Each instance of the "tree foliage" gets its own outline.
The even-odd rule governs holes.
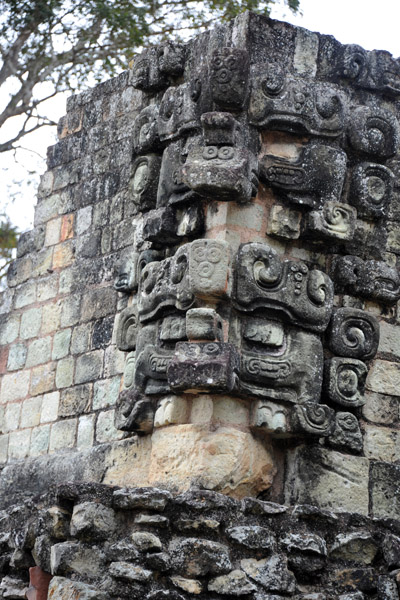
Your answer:
[[[13,257],[13,250],[16,246],[18,237],[18,228],[12,225],[8,217],[4,214],[0,214],[0,288],[1,290],[3,280],[7,272],[8,267]]]
[[[0,128],[15,116],[23,117],[22,123],[14,133],[0,143],[0,152],[15,149],[26,134],[46,125],[55,124],[41,112],[41,103],[62,91],[80,89],[94,79],[98,81],[115,74],[126,68],[130,60],[139,48],[157,43],[165,38],[178,38],[209,27],[214,21],[225,21],[248,9],[268,15],[273,4],[280,0],[208,0],[204,2],[181,0],[8,0],[0,0],[0,89],[6,100],[0,108]],[[299,0],[282,0],[294,12],[298,11]]]

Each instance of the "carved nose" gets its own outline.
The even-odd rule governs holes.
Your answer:
[[[230,392],[235,388],[238,379],[239,361],[239,355],[237,350],[231,343],[211,342],[200,342],[196,343],[186,342],[181,342],[176,345],[174,356],[168,367],[168,380],[171,390],[189,393],[195,393],[207,391],[212,392]]]

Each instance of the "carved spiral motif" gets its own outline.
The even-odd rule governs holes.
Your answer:
[[[325,303],[327,296],[327,288],[326,281],[323,275],[320,271],[314,270],[309,273],[307,285],[307,290],[308,296],[312,302],[320,306],[321,306]]]
[[[365,66],[366,60],[366,52],[359,46],[351,45],[346,48],[344,56],[343,65],[343,73],[344,77],[351,79],[357,79],[360,75]]]
[[[262,287],[267,288],[275,287],[280,282],[282,275],[282,265],[278,257],[270,255],[269,258],[265,257],[262,259],[256,261],[253,266],[253,273],[255,281]]]
[[[304,407],[304,416],[311,427],[318,429],[325,429],[329,420],[329,414],[326,407],[322,405],[309,403]]]
[[[135,367],[135,353],[130,353],[127,357],[125,364],[124,377],[124,388],[128,389],[128,388],[132,387],[133,383],[134,383]]]
[[[329,206],[325,208],[325,219],[327,226],[327,228],[336,232],[345,233],[349,230],[349,214],[344,208],[336,206]]]

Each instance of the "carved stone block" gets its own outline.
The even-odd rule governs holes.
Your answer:
[[[128,293],[137,291],[138,284],[137,275],[137,266],[139,255],[137,252],[133,252],[130,250],[123,254],[117,265],[116,272],[116,276],[114,282],[114,289],[120,292]]]
[[[309,401],[316,401],[320,398],[322,380],[323,358],[322,344],[318,336],[278,322],[259,317],[242,319],[242,337],[240,351],[241,356],[239,389],[243,393],[278,401],[283,401],[293,403],[303,403]]]
[[[304,262],[282,261],[274,250],[266,244],[256,243],[248,243],[241,245],[237,257],[233,295],[236,306],[242,311],[252,311],[260,308],[272,310],[296,324],[307,329],[321,332],[326,329],[331,315],[333,303],[333,284],[327,275],[318,270],[310,270]]]
[[[258,127],[296,132],[307,133],[330,138],[339,136],[347,125],[347,100],[343,91],[331,84],[307,81],[302,78],[291,75],[286,75],[281,65],[271,62],[266,70],[264,65],[258,67],[261,73],[254,76],[249,112],[250,122]]]
[[[222,341],[222,321],[221,319],[214,309],[206,308],[195,308],[187,311],[186,316],[186,334],[189,341],[193,341],[197,340],[202,341],[206,340],[215,341]]]
[[[361,163],[354,169],[351,181],[350,194],[351,200],[356,207],[359,216],[371,219],[375,219],[387,215],[388,210],[392,197],[394,181],[394,177],[392,171],[385,166],[373,163]]]
[[[168,393],[169,389],[167,378],[167,369],[173,355],[173,351],[149,344],[147,344],[141,352],[137,352],[137,357],[135,363],[134,385],[137,390],[147,395]]]
[[[314,141],[307,144],[302,150],[299,158],[294,162],[290,160],[270,155],[265,155],[260,162],[260,178],[272,187],[284,191],[288,199],[293,203],[318,208],[328,201],[336,201],[340,199],[346,173],[347,158],[345,152],[340,149],[331,147],[319,142]]]
[[[160,147],[160,143],[158,131],[158,116],[159,110],[157,105],[149,105],[142,109],[142,110],[135,119],[133,127],[133,145],[134,151],[138,154],[140,154],[157,151]]]
[[[180,76],[183,72],[185,64],[186,54],[186,49],[184,44],[169,41],[159,46],[159,66],[161,73],[175,77]]]
[[[358,45],[348,45],[343,47],[341,69],[340,69],[342,76],[350,80],[354,86],[381,92],[395,96],[400,95],[400,68],[398,62],[387,52],[377,50],[368,52]]]
[[[267,228],[267,233],[272,236],[280,237],[288,239],[299,239],[301,230],[300,228],[302,215],[300,211],[294,210],[283,205],[279,204],[274,204],[270,210]]]
[[[324,385],[329,398],[333,403],[350,408],[355,408],[364,405],[365,401],[364,396],[365,383],[368,370],[365,364],[360,360],[348,358],[335,357],[325,362],[325,370]]]
[[[132,69],[131,76],[131,84],[136,88],[147,92],[150,91],[157,91],[165,88],[168,84],[168,80],[165,74],[160,71],[159,54],[158,48],[154,47],[145,50],[138,56],[135,58]]]
[[[203,342],[197,343],[181,342],[176,345],[175,355],[168,368],[168,380],[172,390],[193,393],[200,391],[215,391],[230,392],[236,387],[239,364],[239,356],[235,347],[229,343],[211,342]]]
[[[395,116],[387,110],[375,108],[368,106],[361,106],[352,111],[348,132],[349,140],[352,147],[356,150],[372,156],[380,158],[388,158],[394,155],[397,151],[399,146],[400,136],[399,124]]]
[[[309,402],[308,403],[293,406],[291,410],[291,420],[293,432],[315,435],[322,437],[327,437],[332,433],[335,423],[335,413],[331,408],[325,405]]]
[[[335,422],[333,432],[328,438],[328,444],[334,448],[356,452],[361,452],[363,447],[363,440],[357,417],[350,413],[344,412],[338,412],[335,416]]]
[[[255,155],[245,147],[239,124],[229,113],[212,112],[203,114],[201,118],[203,129],[203,140],[192,146],[182,170],[183,181],[193,190],[199,194],[206,197],[239,202],[247,202],[257,193],[258,181],[258,165]]]
[[[143,228],[143,240],[153,242],[154,247],[161,247],[175,244],[185,237],[192,237],[198,234],[202,231],[204,221],[202,207],[198,205],[193,205],[186,207],[178,207],[168,206],[149,211],[144,217]]]
[[[249,61],[248,52],[242,48],[225,47],[213,52],[210,62],[210,71],[211,93],[213,101],[221,108],[227,110],[240,110],[244,104],[249,90],[248,81]]]
[[[278,403],[268,400],[260,400],[254,403],[251,419],[251,426],[254,427],[263,429],[264,431],[274,435],[285,434],[290,430],[290,425],[288,417],[288,409]]]
[[[119,316],[117,334],[117,347],[122,351],[130,351],[135,349],[138,332],[138,317],[136,305],[132,305],[122,311]]]
[[[133,431],[142,434],[148,434],[152,432],[154,420],[154,406],[152,401],[142,396],[135,390],[125,390],[120,393],[117,403],[114,422],[116,428],[125,431]]]
[[[188,412],[188,403],[183,397],[170,395],[165,397],[159,401],[154,417],[154,427],[160,427],[173,424],[183,424],[187,422],[188,418],[187,414]]]
[[[367,261],[355,256],[350,255],[342,257],[337,257],[334,263],[334,278],[348,293],[371,299],[389,305],[396,303],[400,297],[400,277],[397,268],[391,267],[382,261],[377,261],[371,260]]]
[[[132,173],[129,186],[130,198],[140,211],[146,211],[155,207],[156,203],[161,160],[159,156],[154,154],[150,154],[146,156],[141,156],[136,159],[132,166]]]
[[[161,141],[174,140],[192,130],[200,129],[200,116],[202,112],[200,100],[195,100],[192,91],[191,85],[187,82],[176,87],[171,87],[166,90],[160,104],[158,124],[159,134]]]
[[[326,239],[349,241],[353,239],[356,226],[357,216],[357,211],[350,205],[338,202],[326,202],[320,210],[316,211],[312,211],[307,215],[305,227],[307,232],[316,237]]]
[[[333,353],[343,357],[356,358],[366,360],[373,358],[377,351],[379,342],[379,324],[374,316],[358,309],[345,307],[347,308],[339,308],[334,310],[328,333],[328,344]]]
[[[159,262],[149,263],[142,271],[138,302],[139,316],[142,321],[153,319],[167,307],[174,307],[182,311],[192,308],[196,298],[219,298],[228,294],[228,281],[230,273],[230,248],[227,243],[213,240],[197,240],[180,247],[174,256]]]
[[[163,153],[157,193],[157,207],[161,207],[191,201],[200,200],[200,198],[184,181],[182,175],[182,168],[187,158],[187,155],[192,145],[197,143],[197,138],[189,138],[186,142],[182,140],[170,143]]]

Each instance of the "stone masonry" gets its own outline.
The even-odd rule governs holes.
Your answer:
[[[185,44],[168,43],[143,51],[126,73],[70,100],[59,126],[59,142],[48,150],[48,168],[39,186],[34,229],[21,237],[0,306],[0,596],[36,600],[147,598],[276,600],[287,596],[307,600],[398,600],[400,581],[400,431],[399,426],[400,370],[399,301],[400,209],[400,62],[384,51],[367,51],[306,30],[248,13]]]

